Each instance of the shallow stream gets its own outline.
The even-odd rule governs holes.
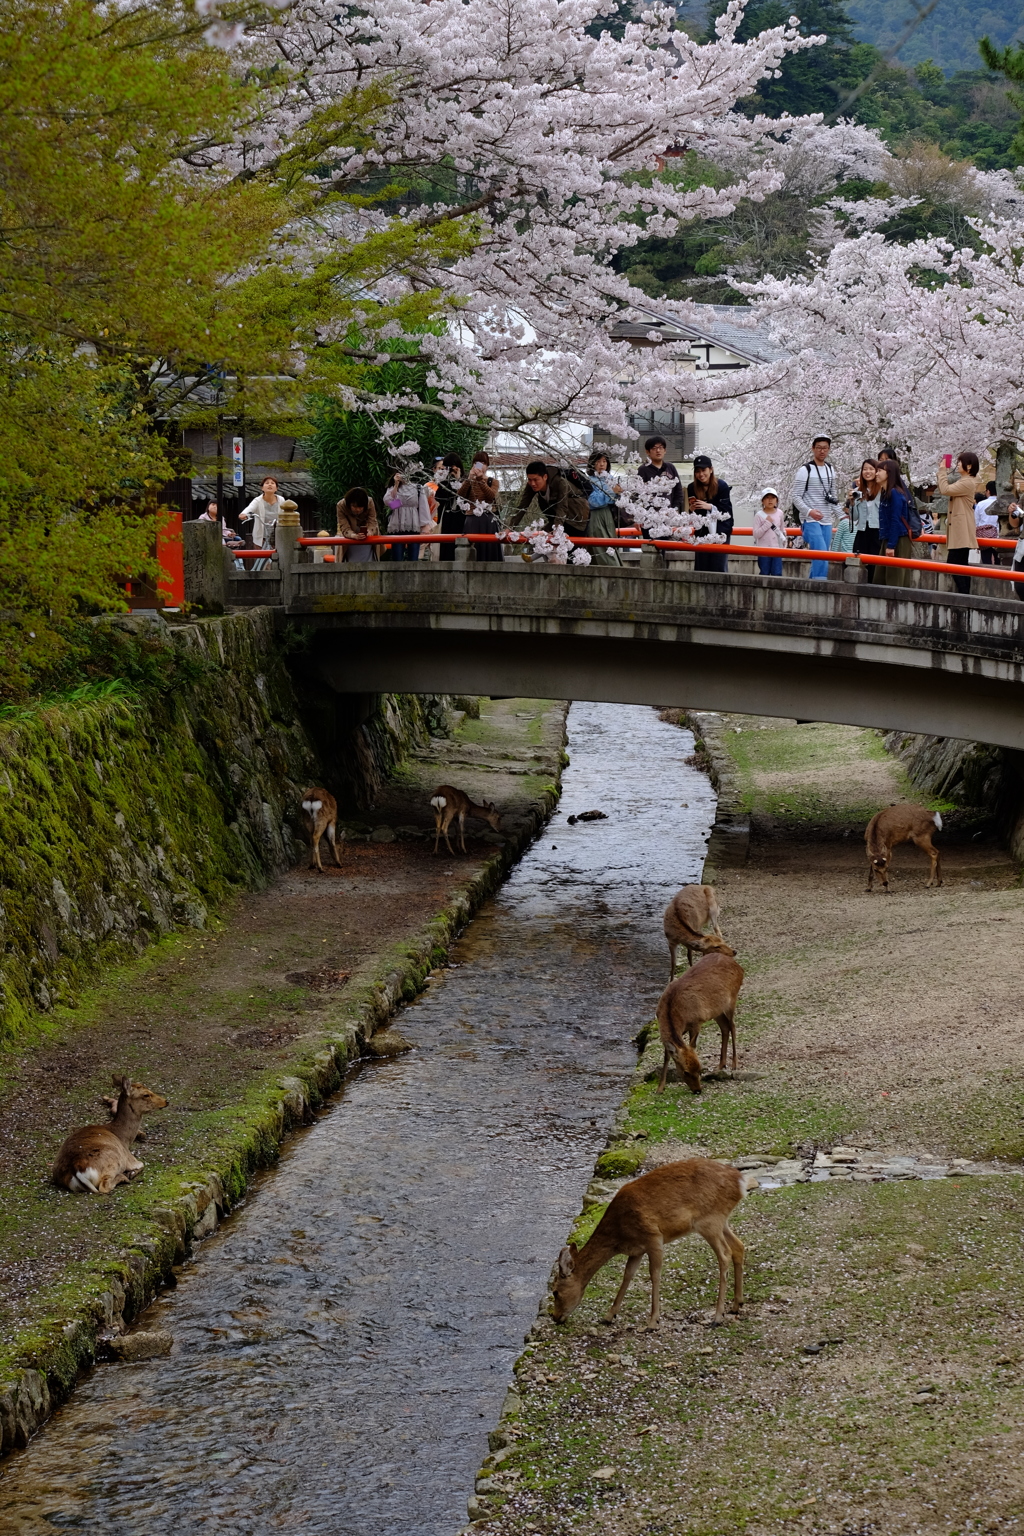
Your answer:
[[[402,1058],[358,1068],[314,1126],[292,1139],[280,1159],[144,1319],[175,1336],[172,1354],[144,1364],[102,1365],[34,1440],[0,1471],[0,1531],[21,1536],[64,1529],[124,1536],[297,1532],[349,1536],[450,1536],[466,1523],[466,1502],[524,1338],[636,1061],[631,1038],[652,1012],[668,969],[660,913],[673,890],[699,878],[715,803],[707,779],[685,763],[693,737],[638,706],[573,705],[562,807],[503,888],[469,928],[444,969],[398,1022],[417,1049]],[[567,825],[569,814],[600,808],[608,819]]]

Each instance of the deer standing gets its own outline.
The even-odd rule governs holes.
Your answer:
[[[714,950],[731,957],[735,952],[723,938],[719,924],[720,912],[714,887],[705,885],[688,885],[680,890],[672,899],[665,910],[663,927],[670,954],[670,980],[676,975],[678,948],[686,946],[688,965],[692,966],[694,950],[702,955]],[[713,933],[705,934],[703,930],[711,923]]]
[[[722,1034],[719,1071],[725,1071],[728,1045],[731,1037],[733,1072],[737,1066],[735,1011],[745,972],[730,954],[707,954],[689,970],[669,983],[656,1008],[660,1036],[664,1047],[664,1058],[658,1091],[664,1091],[670,1059],[675,1061],[680,1076],[694,1094],[702,1092],[700,1062],[695,1049],[702,1023],[714,1017]]]
[[[168,1106],[167,1098],[124,1076],[114,1075],[113,1082],[118,1091],[111,1120],[107,1125],[87,1125],[72,1132],[60,1148],[52,1172],[52,1182],[72,1192],[110,1193],[116,1186],[133,1178],[145,1165],[132,1154],[131,1147],[141,1130],[141,1119],[144,1114]]]
[[[865,833],[866,851],[869,864],[867,891],[871,892],[876,874],[881,881],[884,893],[889,894],[888,870],[894,846],[910,841],[927,853],[930,859],[930,870],[926,888],[943,885],[939,852],[934,846],[932,840],[934,833],[942,830],[942,816],[919,805],[902,803],[891,806],[875,815],[869,823]]]
[[[727,1165],[700,1158],[666,1164],[623,1186],[612,1199],[589,1241],[579,1250],[573,1243],[562,1249],[558,1257],[551,1315],[557,1323],[565,1321],[578,1305],[592,1277],[617,1254],[627,1254],[624,1277],[605,1321],[613,1321],[645,1253],[648,1258],[652,1287],[651,1322],[660,1321],[660,1283],[665,1244],[695,1232],[704,1238],[716,1254],[719,1267],[719,1288],[713,1321],[716,1326],[724,1321],[729,1260],[734,1268],[734,1300],[731,1310],[737,1314],[742,1308],[744,1245],[728,1225],[728,1217],[750,1189],[758,1186],[758,1180]]]
[[[465,836],[465,820],[467,816],[475,816],[489,824],[493,830],[500,831],[501,816],[491,801],[478,806],[463,791],[448,785],[442,785],[436,789],[430,803],[435,813],[435,841],[434,854],[438,852],[439,838],[444,837],[449,853],[453,853],[448,834],[452,821],[457,819],[462,853],[466,853]]]
[[[305,824],[311,847],[311,858],[310,867],[316,867],[320,872],[324,872],[320,857],[320,841],[326,831],[336,865],[342,867],[336,839],[337,805],[335,797],[321,787],[313,787],[304,792],[301,804]]]

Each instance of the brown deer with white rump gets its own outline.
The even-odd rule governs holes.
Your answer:
[[[315,868],[324,873],[320,855],[320,843],[325,832],[331,847],[336,865],[340,868],[342,863],[336,842],[336,827],[338,811],[336,799],[322,787],[312,787],[303,793],[301,805],[305,824],[311,847],[311,857],[310,868]]]
[[[866,848],[869,865],[867,891],[871,892],[876,875],[881,881],[884,893],[889,894],[888,871],[894,847],[909,841],[927,853],[930,859],[930,870],[926,888],[943,885],[939,852],[934,846],[932,840],[934,833],[943,827],[941,815],[914,804],[902,803],[891,806],[875,815],[869,823],[865,833]]]
[[[721,1034],[720,1071],[725,1071],[729,1039],[732,1043],[732,1066],[735,1073],[737,1063],[735,1013],[744,971],[731,955],[713,953],[705,956],[689,970],[673,980],[662,995],[656,1010],[660,1036],[664,1047],[664,1058],[658,1092],[664,1091],[670,1059],[675,1061],[680,1076],[694,1094],[702,1092],[701,1065],[695,1050],[702,1023],[713,1018],[718,1023]]]
[[[736,952],[724,939],[719,924],[720,912],[714,888],[706,885],[689,885],[682,888],[672,899],[665,910],[663,927],[670,954],[670,981],[676,975],[678,948],[686,946],[688,965],[693,965],[693,953],[705,954],[711,951],[719,951],[730,957]],[[710,922],[712,929],[711,934],[705,934],[704,930]]]
[[[465,820],[467,816],[474,816],[484,821],[495,831],[500,831],[501,816],[491,801],[478,806],[463,791],[448,785],[442,785],[436,789],[430,803],[435,813],[435,841],[434,854],[438,852],[439,838],[444,837],[449,853],[453,853],[448,833],[453,820],[457,820],[461,852],[466,854],[465,835]]]
[[[140,1136],[142,1115],[166,1107],[169,1099],[124,1076],[114,1075],[113,1082],[118,1091],[111,1120],[107,1125],[88,1125],[71,1132],[59,1150],[52,1172],[53,1183],[72,1192],[109,1193],[118,1185],[134,1178],[144,1165],[131,1151],[132,1143]]]
[[[726,1165],[700,1158],[666,1164],[623,1186],[612,1199],[589,1241],[579,1250],[573,1243],[562,1249],[558,1257],[551,1315],[556,1322],[564,1322],[578,1305],[591,1278],[618,1253],[628,1255],[622,1282],[605,1320],[613,1322],[645,1253],[648,1258],[652,1288],[651,1323],[658,1323],[661,1314],[660,1285],[665,1245],[696,1231],[714,1250],[719,1266],[719,1286],[713,1324],[724,1323],[729,1260],[734,1268],[734,1298],[731,1311],[739,1314],[743,1301],[744,1244],[728,1225],[728,1217],[750,1189],[758,1186],[757,1179]]]

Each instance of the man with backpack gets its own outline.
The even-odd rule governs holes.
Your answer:
[[[825,435],[819,435],[812,441],[812,458],[798,468],[794,476],[792,498],[793,505],[800,519],[805,548],[828,550],[832,539],[834,514],[840,503],[836,493],[835,473],[828,460],[831,449],[831,439]],[[810,563],[810,579],[826,579],[828,575],[828,561],[815,560]]]
[[[539,461],[532,461],[526,467],[526,483],[512,518],[512,526],[518,528],[540,518],[548,529],[560,523],[569,537],[586,535],[590,512],[587,496],[576,482],[585,478],[573,469],[562,470]],[[586,481],[588,493],[591,486]]]

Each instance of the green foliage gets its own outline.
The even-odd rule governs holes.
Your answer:
[[[979,48],[983,61],[989,69],[1004,76],[1007,81],[1017,86],[1024,86],[1024,44],[1000,49],[994,45],[990,37],[986,36],[980,40]],[[1019,163],[1024,163],[1024,120],[1022,120],[1011,145],[1011,153]],[[1018,110],[1024,113],[1024,91],[1018,90],[1009,91],[1009,99]]]
[[[987,0],[980,8],[966,0],[941,0],[940,4],[919,26],[901,50],[900,57],[905,63],[916,67],[921,61],[932,61],[941,71],[952,74],[963,68],[977,38],[986,31],[998,45],[1008,44],[1018,35],[1021,21],[1020,0]],[[883,51],[892,46],[913,11],[909,2],[897,6],[892,0],[849,0],[848,9],[857,37]]]
[[[372,378],[380,329],[403,336],[445,320],[437,291],[425,287],[391,305],[375,297],[382,276],[418,263],[454,261],[478,238],[474,218],[439,218],[424,230],[407,223],[311,254],[290,237],[299,222],[341,203],[365,208],[405,194],[392,183],[346,191],[316,173],[333,144],[371,147],[375,122],[390,100],[386,85],[359,87],[320,108],[282,154],[249,175],[204,168],[222,146],[257,136],[262,93],[283,83],[283,62],[240,75],[235,62],[203,39],[206,23],[189,0],[145,0],[129,7],[97,6],[93,0],[0,0],[0,381],[6,405],[0,423],[0,606],[16,638],[0,660],[0,700],[18,700],[64,676],[76,648],[73,626],[82,615],[124,608],[126,579],[150,576],[159,488],[172,474],[174,428],[225,411],[246,429],[300,430],[311,380],[327,398],[349,398]],[[219,16],[260,22],[268,14],[258,0],[227,1]],[[300,380],[296,353],[309,360]]]

